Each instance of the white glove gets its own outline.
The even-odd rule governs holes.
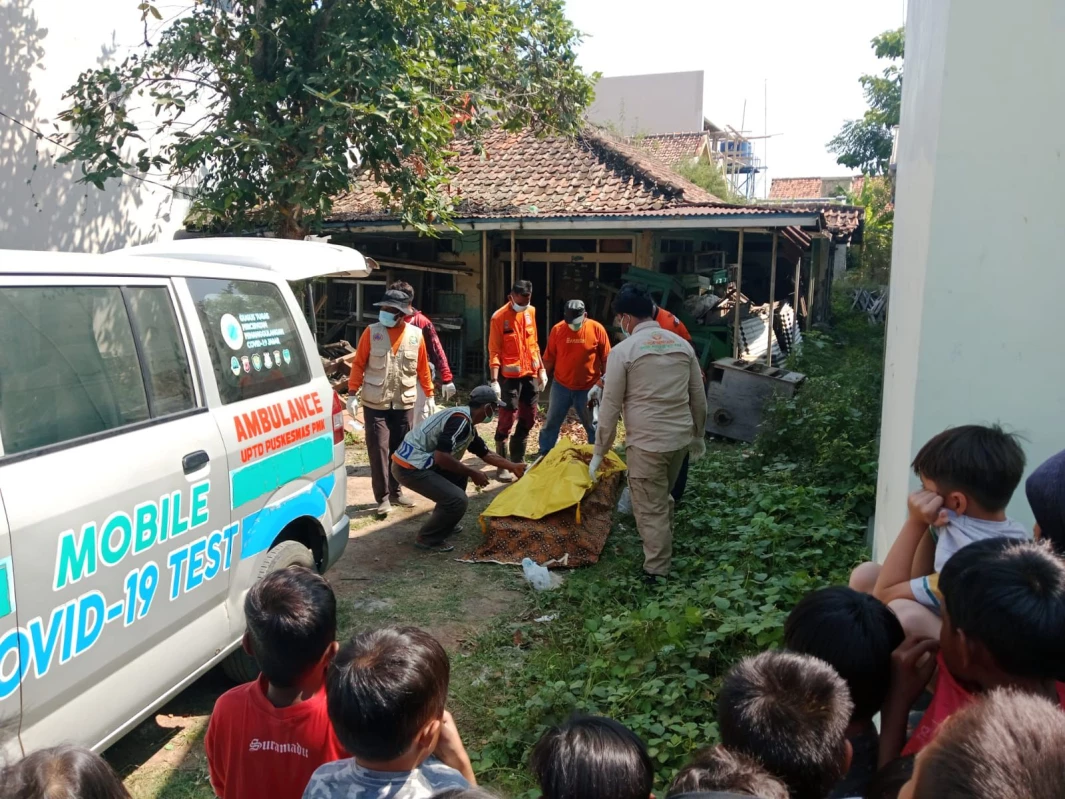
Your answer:
[[[457,390],[453,382],[445,383],[441,388],[441,396],[444,401],[448,401],[456,395]]]
[[[431,396],[426,399],[426,406],[429,417],[435,413],[436,413],[437,409],[434,397]]]
[[[537,392],[543,392],[548,383],[548,377],[546,372],[542,367],[540,370],[535,384]]]
[[[493,381],[490,385],[496,395],[497,399],[501,399],[501,389],[500,385],[498,381]]]
[[[689,446],[689,457],[691,462],[696,462],[705,456],[706,452],[706,444],[704,436],[700,436],[694,439],[693,439]]]
[[[353,394],[349,394],[347,398],[346,404],[349,414],[353,417],[355,417],[358,406],[358,401],[357,397]]]
[[[589,463],[589,477],[594,482],[596,478],[596,475],[603,460],[603,455],[594,454]]]

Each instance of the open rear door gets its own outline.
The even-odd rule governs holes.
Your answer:
[[[219,237],[165,241],[118,250],[107,254],[113,257],[150,256],[243,266],[271,270],[290,282],[322,277],[366,278],[377,265],[353,248],[321,242],[251,237]]]

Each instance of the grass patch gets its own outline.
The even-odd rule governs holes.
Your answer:
[[[123,781],[133,799],[211,799],[214,795],[209,779],[206,757],[203,751],[203,740],[207,726],[207,717],[192,720],[166,744],[159,755],[133,771]],[[178,757],[171,759],[167,752],[181,753]]]
[[[837,328],[830,334],[812,334],[794,367],[807,374],[807,384],[794,397],[770,407],[762,437],[754,446],[719,444],[692,469],[685,500],[676,517],[673,578],[665,586],[648,590],[639,580],[642,553],[632,520],[619,520],[600,565],[572,573],[559,591],[532,596],[530,611],[517,620],[499,622],[478,640],[475,649],[454,659],[453,697],[469,724],[462,729],[483,782],[514,796],[536,796],[526,766],[530,749],[545,729],[576,711],[614,716],[645,739],[658,767],[659,790],[694,751],[718,740],[714,706],[721,676],[738,658],[779,644],[786,615],[802,595],[819,586],[845,582],[850,569],[864,557],[864,533],[875,492],[883,332],[839,309]],[[542,616],[556,616],[548,623],[534,621]]]

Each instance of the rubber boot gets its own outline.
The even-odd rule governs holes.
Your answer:
[[[527,444],[527,439],[519,439],[513,436],[510,441],[510,460],[515,463],[524,463],[526,454]]]
[[[512,473],[503,469],[499,469],[497,475],[497,481],[504,483],[508,483],[513,482],[514,478]],[[506,440],[496,440],[496,453],[499,457],[507,459],[507,444]]]

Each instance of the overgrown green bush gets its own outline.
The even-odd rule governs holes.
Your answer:
[[[673,577],[663,586],[647,589],[639,580],[642,553],[632,520],[620,520],[599,565],[572,573],[559,591],[535,595],[533,609],[522,619],[501,626],[480,641],[472,653],[456,658],[453,692],[479,775],[511,796],[536,796],[526,767],[529,751],[546,727],[577,711],[608,715],[625,723],[646,741],[658,767],[660,790],[694,750],[717,741],[714,700],[721,676],[740,657],[780,643],[785,615],[804,593],[821,585],[845,582],[850,569],[862,558],[867,513],[875,488],[876,430],[879,419],[880,333],[841,314],[838,332],[811,337],[806,353],[794,364],[808,372],[808,382],[794,399],[774,404],[766,434],[753,446],[720,444],[692,469],[685,500],[676,517]]]

